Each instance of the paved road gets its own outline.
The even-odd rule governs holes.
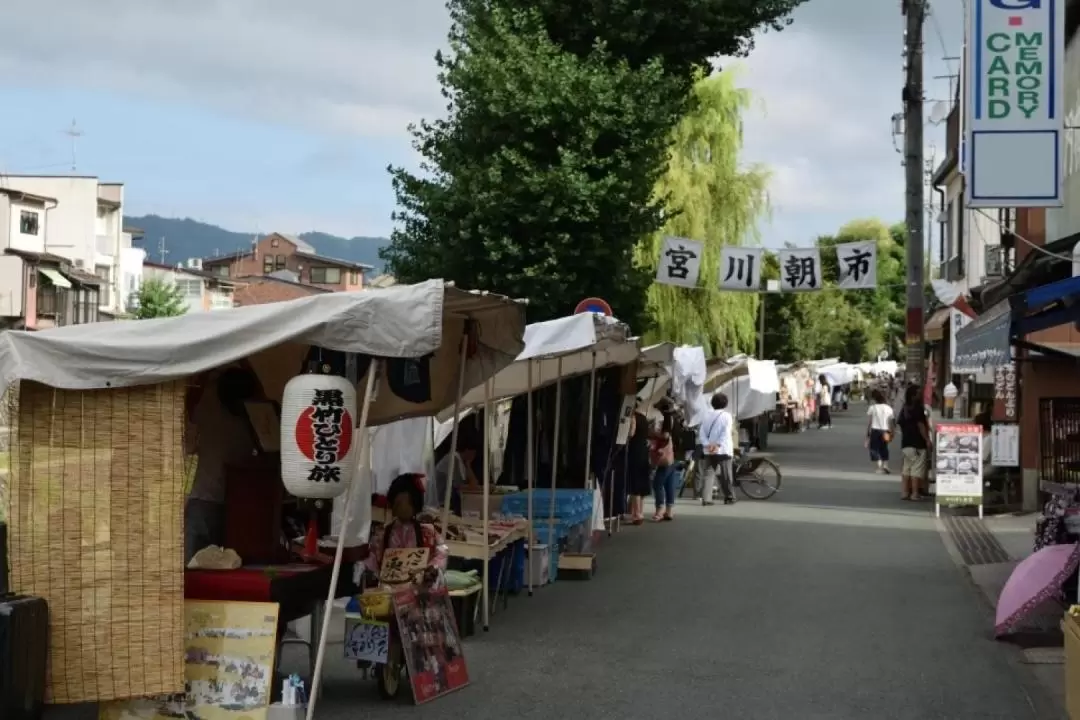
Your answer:
[[[835,430],[775,437],[772,449],[785,471],[785,490],[770,501],[704,508],[686,502],[674,523],[626,529],[600,549],[600,573],[589,583],[562,582],[513,601],[508,611],[493,619],[492,631],[466,645],[473,686],[451,696],[418,708],[381,703],[372,682],[364,682],[343,662],[334,662],[319,718],[455,717],[470,720],[518,718],[746,718],[756,720],[934,719],[1011,720],[1054,717],[1035,711],[1026,669],[1016,664],[1010,650],[991,641],[989,611],[963,572],[950,560],[927,507],[899,501],[899,477],[874,476],[861,447],[862,412],[838,416]],[[340,644],[329,649],[340,657]]]

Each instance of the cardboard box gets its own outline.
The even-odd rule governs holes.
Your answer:
[[[1071,720],[1080,720],[1080,622],[1067,612],[1062,621],[1062,628],[1064,635],[1066,661],[1064,665],[1066,705],[1068,715]]]

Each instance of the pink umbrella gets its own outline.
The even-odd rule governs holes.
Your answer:
[[[1018,563],[1001,592],[997,605],[995,635],[999,637],[1006,634],[1017,624],[1043,603],[1059,594],[1063,584],[1080,564],[1080,543],[1047,546]]]

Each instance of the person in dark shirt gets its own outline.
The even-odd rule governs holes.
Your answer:
[[[929,424],[919,387],[912,385],[906,388],[904,402],[897,419],[897,423],[901,431],[901,445],[903,457],[902,474],[902,500],[921,500],[927,491],[930,439]]]

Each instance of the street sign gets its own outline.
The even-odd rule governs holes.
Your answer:
[[[610,305],[602,299],[594,297],[590,297],[583,300],[575,307],[574,314],[579,314],[588,312],[602,314],[606,316],[612,316],[612,311]]]
[[[965,134],[967,207],[975,208],[1028,207],[1060,207],[1064,204],[1062,163],[1064,127],[1065,2],[1061,0],[972,0],[968,5],[968,36],[972,55],[965,82],[967,127]]]

